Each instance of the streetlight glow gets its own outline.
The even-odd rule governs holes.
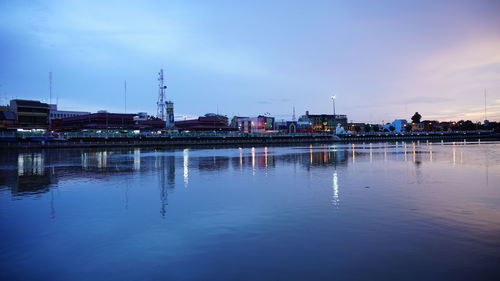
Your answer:
[[[332,95],[331,98],[333,105],[333,113],[334,119],[336,114],[335,109],[335,104],[336,96],[334,95]]]

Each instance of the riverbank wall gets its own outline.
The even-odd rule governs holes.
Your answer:
[[[357,142],[404,141],[442,141],[485,140],[500,140],[500,135],[490,131],[470,131],[468,132],[441,132],[396,134],[390,133],[341,135],[321,134],[222,134],[218,133],[192,134],[166,134],[162,135],[154,134],[96,134],[74,133],[34,135],[18,134],[0,134],[0,149],[50,148],[95,147],[183,147],[229,145],[263,145],[286,144]]]

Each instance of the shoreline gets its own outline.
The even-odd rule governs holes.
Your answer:
[[[77,148],[100,147],[181,147],[243,145],[280,145],[314,143],[341,143],[411,141],[460,141],[475,140],[496,141],[500,140],[500,134],[491,132],[466,132],[444,133],[399,134],[382,133],[378,134],[337,135],[315,134],[266,134],[252,135],[238,134],[232,135],[226,134],[158,135],[95,135],[75,134],[71,136],[65,135],[63,139],[58,135],[31,135],[0,136],[0,149],[52,148]]]

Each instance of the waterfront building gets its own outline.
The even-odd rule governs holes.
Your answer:
[[[228,118],[227,116],[214,113],[208,113],[203,116],[208,117],[214,117],[218,118],[226,125],[228,125]]]
[[[134,120],[137,121],[143,121],[148,120],[148,116],[147,112],[139,112],[135,117],[134,115]]]
[[[86,115],[90,114],[90,112],[80,111],[76,111],[58,110],[57,104],[50,104],[50,110],[49,121],[51,121],[55,119],[60,119],[64,118],[77,116]]]
[[[336,115],[326,114],[309,114],[309,111],[306,111],[305,115],[301,116],[299,119],[299,130],[307,122],[311,128],[310,130],[316,132],[330,132],[335,131],[337,124],[339,124],[346,129],[348,121],[346,115],[342,115],[334,114]]]
[[[6,109],[8,108],[0,108],[0,130],[7,130],[11,129],[12,130],[16,128],[16,117],[15,113],[9,110]]]
[[[425,120],[421,122],[424,125],[425,131],[432,131],[441,130],[441,126],[439,124],[440,122],[436,120]]]
[[[59,119],[54,119],[51,125],[52,129],[56,130],[69,131],[96,130],[160,130],[165,128],[165,122],[161,120],[135,120],[136,114],[110,113],[101,110],[100,112],[86,115],[81,115]]]
[[[300,116],[297,122],[297,131],[300,132],[305,132],[309,133],[312,132],[312,122],[307,115],[304,115]]]
[[[233,117],[230,122],[229,126],[233,127],[234,128],[238,128],[238,119],[241,118],[246,118],[248,117],[243,117],[233,116]]]
[[[444,131],[448,131],[448,132],[452,131],[453,126],[457,123],[450,121],[448,122],[439,122],[438,127],[440,130]]]
[[[60,130],[70,131],[91,130],[114,130],[133,129],[136,127],[133,119],[136,114],[125,114],[101,112],[90,114],[82,115],[64,118],[58,120],[54,120],[52,124],[53,129]]]
[[[133,129],[135,129],[147,131],[152,130],[161,130],[165,128],[166,127],[166,123],[161,120],[156,120],[150,119],[152,120],[134,120],[135,122]]]
[[[239,131],[247,133],[262,133],[273,132],[275,131],[274,122],[274,117],[264,116],[260,115],[257,117],[237,117],[237,127]]]
[[[235,131],[236,129],[227,125],[227,117],[223,118],[218,115],[214,116],[211,115],[207,116],[202,116],[197,118],[197,119],[178,121],[175,122],[175,126],[178,130],[183,131]]]
[[[411,131],[414,132],[421,132],[425,130],[425,125],[422,123],[412,123],[411,126],[412,126]]]
[[[276,121],[274,124],[274,126],[275,130],[284,133],[296,133],[297,131],[297,121],[287,121],[284,120],[280,121]]]
[[[39,101],[33,100],[27,100],[15,99],[10,101],[10,110],[15,113],[16,117],[16,123],[17,128],[26,129],[48,129],[49,125],[49,120],[50,106],[47,104]]]
[[[390,126],[394,127],[394,132],[399,133],[400,133],[405,131],[405,127],[408,123],[407,120],[403,119],[397,119],[392,122],[393,123],[388,123],[384,125],[383,129],[386,130],[390,131]]]
[[[360,132],[364,132],[365,130],[365,123],[353,122],[349,123],[347,123],[346,130],[352,132],[358,133]]]

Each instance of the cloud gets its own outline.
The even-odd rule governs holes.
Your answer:
[[[1,23],[33,40],[35,45],[55,53],[64,60],[72,63],[99,66],[106,66],[120,62],[126,58],[130,60],[136,58],[175,62],[216,73],[255,76],[269,74],[266,65],[250,48],[229,48],[209,35],[215,31],[207,30],[195,20],[200,16],[195,9],[190,10],[185,6],[177,6],[173,3],[166,9],[158,9],[157,3],[132,2],[128,3],[101,2],[97,4],[84,1],[45,1],[31,6],[11,5],[5,19]]]
[[[500,109],[493,105],[492,100],[498,99],[500,91],[500,37],[496,35],[491,35],[478,40],[465,40],[455,46],[444,51],[440,51],[430,54],[424,59],[416,64],[406,79],[401,80],[399,91],[405,92],[405,96],[411,96],[405,99],[396,99],[395,104],[403,104],[411,106],[416,111],[422,112],[426,116],[441,120],[460,119],[468,118],[478,122],[484,119],[484,90],[487,89],[490,108],[488,115],[496,118],[500,117]]]
[[[430,104],[437,103],[442,103],[449,102],[453,101],[453,99],[444,97],[427,97],[424,96],[420,97],[416,97],[404,100],[405,101],[398,102],[398,104],[427,104],[432,103]]]

